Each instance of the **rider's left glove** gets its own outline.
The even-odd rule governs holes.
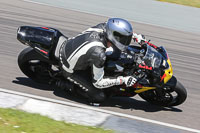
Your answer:
[[[141,44],[146,41],[145,36],[141,34],[139,34],[133,33],[133,40],[138,43]]]

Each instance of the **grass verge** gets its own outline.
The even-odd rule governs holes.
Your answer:
[[[173,3],[184,5],[189,6],[200,8],[200,0],[157,0],[159,1]]]
[[[38,114],[32,114],[25,112],[17,110],[11,109],[6,109],[0,108],[0,133],[110,133],[114,132],[110,130],[105,130],[100,128],[85,126],[83,126],[75,124],[67,123],[59,121],[56,121],[47,117],[42,116]]]

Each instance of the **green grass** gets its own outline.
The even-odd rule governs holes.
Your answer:
[[[189,6],[200,8],[200,0],[159,0],[157,1],[167,2],[179,4]]]
[[[109,130],[105,130],[100,128],[85,126],[84,126],[58,121],[53,120],[47,117],[42,116],[38,114],[32,114],[25,112],[17,110],[11,109],[4,109],[0,108],[0,133],[110,133],[114,131]]]

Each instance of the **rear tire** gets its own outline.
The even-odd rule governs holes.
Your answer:
[[[51,76],[49,74],[48,70],[51,66],[48,61],[48,59],[47,59],[33,49],[34,48],[28,47],[21,52],[18,57],[18,65],[21,71],[27,76],[31,79],[36,82],[45,84],[49,84],[50,80],[51,80]]]

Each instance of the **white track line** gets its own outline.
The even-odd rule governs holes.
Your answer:
[[[69,106],[77,107],[78,108],[89,109],[91,110],[105,113],[118,116],[138,120],[151,123],[160,125],[164,126],[178,129],[192,132],[196,133],[200,133],[200,130],[190,128],[181,126],[168,123],[158,121],[144,118],[131,115],[124,114],[116,112],[105,110],[97,108],[84,105],[81,105],[73,103],[57,100],[43,97],[29,94],[13,91],[1,88],[0,87],[0,92],[8,93],[11,94],[18,95],[26,97],[40,100],[45,101],[61,104]]]
[[[58,8],[59,7],[48,4],[38,2],[30,0],[24,0],[22,1],[27,2],[41,5],[49,6]]]

